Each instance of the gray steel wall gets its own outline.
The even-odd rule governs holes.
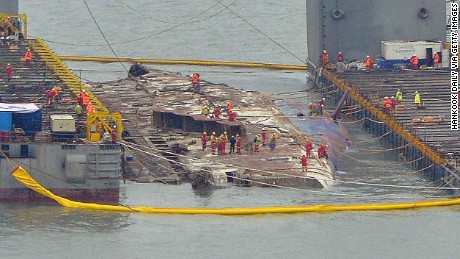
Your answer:
[[[0,0],[0,13],[18,14],[18,0]]]
[[[445,41],[446,29],[445,15],[446,0],[307,0],[307,27],[308,59],[316,64],[323,48],[327,49],[331,60],[336,60],[338,51],[342,52],[347,60],[357,59],[363,61],[368,53],[374,59],[380,56],[380,41],[385,40],[438,40]],[[417,15],[422,6],[428,10],[428,18],[422,19]],[[336,9],[343,10],[343,16],[339,19],[334,19],[332,13]]]

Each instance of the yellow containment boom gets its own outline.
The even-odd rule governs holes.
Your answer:
[[[106,57],[84,56],[59,56],[61,60],[68,61],[85,61],[105,63],[123,62],[138,63],[148,63],[160,65],[186,65],[209,66],[220,66],[237,67],[260,68],[270,69],[287,70],[306,70],[307,67],[304,65],[296,65],[280,64],[270,63],[248,62],[224,61],[200,60],[189,60],[167,59],[157,59],[135,58],[127,58],[119,57],[121,58]]]
[[[91,203],[75,202],[56,195],[46,189],[34,180],[23,168],[19,166],[11,174],[21,183],[33,190],[56,201],[64,207],[86,209],[125,212],[136,212],[164,214],[207,214],[230,215],[241,215],[290,213],[323,212],[352,211],[367,211],[411,209],[432,207],[441,206],[451,206],[460,204],[460,198],[447,200],[425,201],[403,203],[381,204],[365,204],[343,205],[322,205],[300,206],[274,207],[244,208],[162,208],[135,206],[107,205]]]

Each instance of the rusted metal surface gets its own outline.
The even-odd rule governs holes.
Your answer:
[[[317,187],[322,186],[319,182],[333,182],[332,170],[324,160],[316,157],[309,159],[309,173],[301,172],[300,157],[305,152],[303,147],[307,137],[296,129],[287,117],[283,115],[274,103],[272,96],[250,91],[239,90],[222,84],[213,84],[202,80],[200,93],[193,90],[189,78],[175,74],[152,69],[149,74],[139,77],[92,85],[90,90],[112,111],[119,111],[123,114],[125,129],[130,134],[129,140],[143,147],[150,147],[154,154],[163,155],[159,157],[150,157],[148,164],[160,163],[164,165],[161,170],[169,169],[168,173],[182,177],[186,174],[196,172],[206,168],[213,172],[214,182],[238,181],[240,175],[245,175],[252,179],[252,185],[275,185],[279,182],[290,185],[301,185]],[[241,154],[229,154],[229,144],[227,143],[225,155],[212,155],[210,141],[208,141],[206,150],[202,151],[201,138],[204,130],[210,136],[214,130],[217,137],[226,130],[229,138],[233,135],[239,134],[243,136]],[[164,155],[174,153],[166,151],[173,145],[180,145],[189,151],[183,156],[176,156],[181,166],[173,168],[174,161],[164,162]],[[201,114],[204,104],[212,106],[219,105],[222,110],[222,118],[212,118]],[[260,148],[260,152],[254,152],[253,137],[262,132],[262,128],[266,128],[267,136],[267,145]],[[236,121],[230,122],[224,109],[229,101],[233,104],[233,110],[236,114]],[[154,138],[163,140],[167,145],[162,151],[149,140]],[[272,150],[267,146],[272,133],[277,134],[276,148]],[[130,150],[135,157],[142,152]],[[157,175],[156,170],[152,169],[149,174]],[[141,160],[148,159],[142,155]],[[290,180],[276,181],[285,178]]]

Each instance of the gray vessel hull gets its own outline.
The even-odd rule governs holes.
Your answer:
[[[344,55],[346,60],[357,60],[364,61],[367,54],[375,59],[380,56],[381,40],[429,40],[446,41],[446,0],[383,0],[307,0],[307,27],[308,61],[317,65],[322,50],[326,48],[332,61],[336,61],[337,54],[340,50]]]
[[[10,158],[0,157],[0,201],[18,201],[44,200],[43,196],[35,193],[15,180],[11,175],[15,165],[20,165],[39,183],[56,194],[76,201],[91,201],[117,203],[119,199],[119,195],[121,168],[121,150],[119,145],[85,144],[39,143],[2,143],[2,151]]]

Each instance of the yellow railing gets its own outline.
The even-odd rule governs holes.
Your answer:
[[[360,105],[383,122],[397,134],[431,160],[437,165],[446,163],[448,161],[442,157],[435,151],[426,145],[419,139],[405,130],[403,126],[377,108],[370,102],[364,98],[359,94],[355,88],[351,88],[351,89],[348,95]],[[322,76],[330,81],[341,90],[344,91],[349,87],[350,87],[348,83],[341,79],[336,77],[333,73],[327,70],[322,70]]]
[[[14,31],[17,32],[22,32],[25,39],[27,38],[27,26],[28,24],[27,19],[27,15],[25,14],[16,14],[0,13],[0,25],[10,28]],[[19,21],[23,26],[23,31],[20,30],[20,28],[16,28],[14,25],[7,21],[8,16],[11,20],[18,19]]]
[[[85,90],[89,97],[91,102],[95,105],[96,111],[103,112],[108,112],[108,109],[104,106],[102,102],[98,100],[95,96],[79,79],[62,61],[47,45],[42,39],[38,38],[35,40],[30,40],[30,43],[33,47],[33,52],[39,55],[41,59],[45,62],[47,66],[53,70],[53,74],[57,77],[64,82],[66,88],[73,92],[75,96],[78,96],[82,89],[86,89]]]

